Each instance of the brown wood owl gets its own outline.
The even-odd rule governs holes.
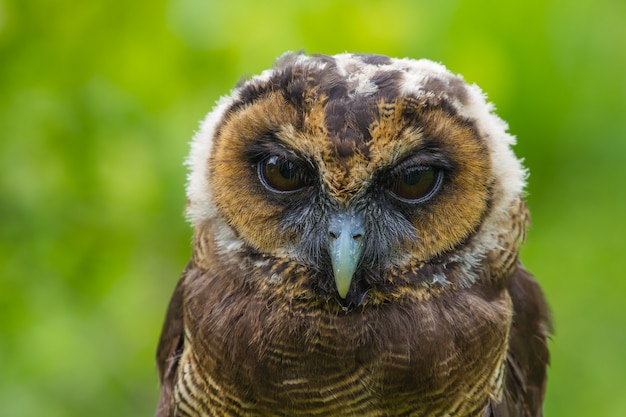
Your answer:
[[[238,85],[207,117],[191,145],[187,214],[194,228],[193,255],[170,302],[157,353],[162,389],[156,416],[541,416],[549,357],[547,341],[550,325],[546,303],[537,282],[520,265],[518,254],[529,218],[522,196],[526,172],[509,147],[515,142],[480,91],[431,61],[348,54],[333,56],[285,54],[273,68]]]

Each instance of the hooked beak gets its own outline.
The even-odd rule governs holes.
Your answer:
[[[353,276],[358,266],[364,250],[364,235],[365,231],[362,218],[357,214],[343,212],[333,215],[330,220],[328,229],[329,237],[329,249],[334,277],[338,294],[344,300],[348,293],[352,282]]]

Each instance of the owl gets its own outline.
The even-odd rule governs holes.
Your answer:
[[[479,89],[430,60],[396,59],[378,55],[346,54],[331,56],[285,53],[273,68],[240,83],[210,111],[190,145],[187,216],[194,229],[192,256],[171,298],[157,351],[161,390],[156,416],[377,416],[461,417],[542,416],[550,327],[549,311],[539,285],[521,265],[518,252],[530,218],[522,196],[527,173],[511,149],[514,139]]]

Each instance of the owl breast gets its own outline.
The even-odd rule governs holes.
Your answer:
[[[220,410],[218,415],[275,416],[314,415],[371,416],[414,415],[418,416],[477,415],[485,406],[491,393],[497,392],[510,323],[510,299],[506,293],[492,288],[486,288],[460,293],[451,289],[427,290],[413,297],[349,312],[338,309],[336,303],[303,299],[285,299],[271,287],[259,288],[252,285],[235,293],[218,290],[233,284],[233,277],[222,271],[196,271],[188,276],[189,291],[196,295],[186,306],[187,325],[185,346],[194,346],[194,350],[185,349],[181,361],[182,374],[175,392],[179,406],[197,410]],[[201,316],[195,312],[210,305],[209,312]]]

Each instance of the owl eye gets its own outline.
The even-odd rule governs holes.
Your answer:
[[[309,179],[307,175],[307,170],[300,164],[296,162],[280,156],[274,155],[265,159],[258,164],[258,174],[261,181],[269,190],[276,192],[295,192],[309,185]]]
[[[443,177],[443,172],[439,169],[427,166],[411,166],[397,173],[392,180],[389,190],[394,197],[402,201],[412,203],[417,203],[425,201],[432,197],[438,190],[441,184]]]

